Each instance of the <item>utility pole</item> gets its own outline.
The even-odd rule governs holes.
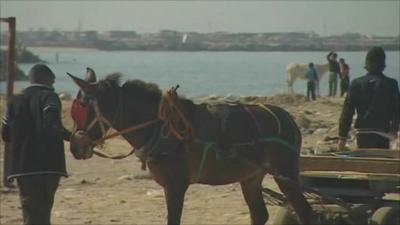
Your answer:
[[[0,18],[0,22],[4,22],[8,23],[9,30],[8,47],[6,74],[6,82],[7,86],[6,99],[7,106],[13,95],[14,83],[16,67],[16,53],[15,49],[16,37],[16,17],[9,17],[7,18]],[[6,141],[4,144],[4,150],[3,173],[3,180],[4,186],[9,187],[13,187],[12,183],[9,183],[6,177],[8,169],[8,160],[10,148],[9,150],[9,145]]]

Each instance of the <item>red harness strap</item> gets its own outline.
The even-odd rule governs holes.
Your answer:
[[[74,98],[71,109],[71,116],[75,123],[76,123],[78,131],[79,130],[83,130],[85,127],[89,109],[90,108],[86,105],[82,104],[79,100],[75,99]]]

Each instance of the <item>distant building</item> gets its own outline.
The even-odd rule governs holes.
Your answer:
[[[96,31],[84,31],[80,32],[80,37],[86,40],[92,41],[93,40],[97,40],[98,38],[98,32]]]
[[[112,31],[107,31],[103,33],[104,36],[113,39],[127,39],[136,38],[137,36],[137,35],[136,31],[126,31],[114,30]]]
[[[97,40],[98,36],[98,32],[96,31],[65,31],[64,33],[63,31],[63,35],[65,39],[65,40],[69,41],[82,40]]]
[[[218,31],[210,33],[204,33],[168,30],[166,29],[156,33],[137,33],[134,31],[118,30],[114,30],[103,32],[98,32],[93,30],[85,31],[64,31],[54,30],[50,31],[43,29],[24,31],[17,31],[17,44],[24,46],[54,46],[77,47],[91,47],[110,50],[185,50],[195,51],[200,50],[223,51],[239,50],[252,51],[298,51],[321,50],[364,50],[370,48],[370,46],[379,45],[388,50],[400,50],[400,35],[392,37],[378,36],[369,36],[357,33],[350,32],[339,35],[335,35],[322,37],[313,32],[282,32],[260,33],[231,33],[222,31]],[[8,32],[1,31],[1,45],[8,45]]]

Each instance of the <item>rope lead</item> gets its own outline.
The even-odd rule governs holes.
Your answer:
[[[166,133],[165,136],[169,136],[172,133],[177,139],[182,140],[189,140],[193,138],[193,128],[191,123],[186,117],[182,110],[182,106],[180,102],[176,91],[179,87],[179,85],[175,86],[177,87],[172,87],[163,97],[160,102],[158,116],[160,120],[164,121],[166,129]]]

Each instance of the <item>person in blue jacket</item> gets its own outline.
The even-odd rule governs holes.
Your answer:
[[[307,82],[307,99],[310,100],[310,95],[312,100],[316,100],[316,95],[315,93],[316,85],[318,81],[318,75],[314,67],[314,65],[311,61],[309,64],[309,68],[306,74]]]

